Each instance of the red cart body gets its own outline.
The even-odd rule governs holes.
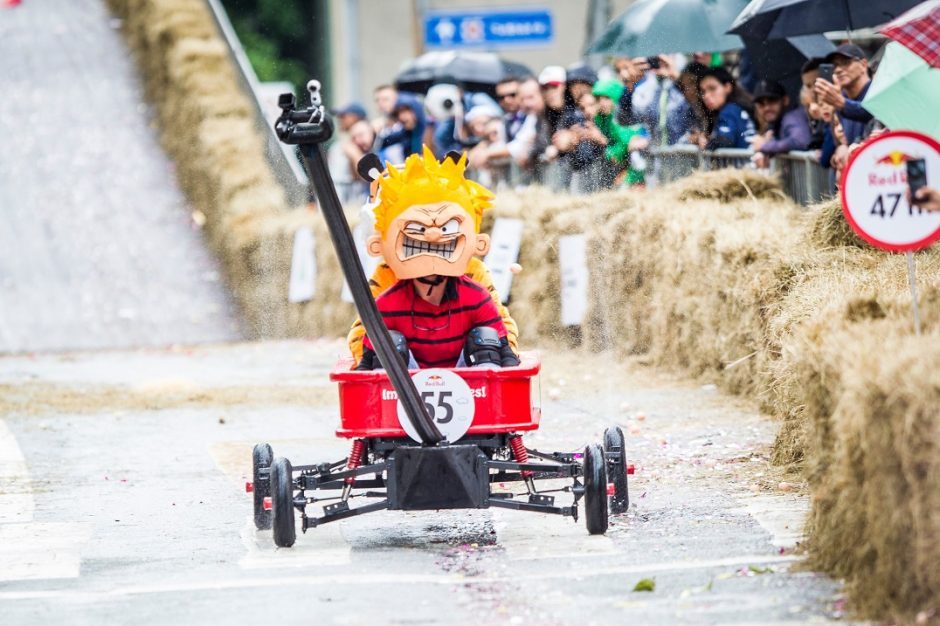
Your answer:
[[[540,363],[535,353],[522,353],[520,366],[496,369],[472,368],[455,368],[451,370],[465,380],[473,393],[475,405],[475,412],[468,434],[474,435],[516,432],[538,429],[540,418],[538,378]],[[397,395],[384,371],[353,371],[354,360],[350,358],[342,358],[337,364],[330,376],[330,380],[338,382],[341,425],[336,432],[337,436],[347,438],[391,438],[408,436],[400,425],[397,410]]]

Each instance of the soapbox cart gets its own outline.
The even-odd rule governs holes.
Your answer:
[[[543,452],[525,447],[521,434],[539,427],[538,384],[539,362],[535,353],[522,353],[519,366],[492,369],[474,368],[427,369],[408,371],[398,355],[369,290],[356,249],[327,168],[321,145],[332,134],[332,124],[320,103],[319,82],[308,83],[312,106],[297,110],[293,94],[281,95],[282,114],[275,127],[281,141],[299,146],[358,311],[385,370],[355,371],[352,359],[340,359],[330,376],[339,388],[340,426],[335,435],[352,440],[349,456],[334,461],[294,466],[286,457],[275,458],[270,445],[262,442],[253,448],[253,480],[245,486],[254,499],[254,521],[257,529],[272,529],[274,542],[279,548],[294,545],[298,524],[302,532],[322,524],[378,510],[423,510],[503,508],[561,515],[578,520],[581,499],[588,533],[599,534],[607,531],[609,513],[625,513],[629,503],[624,434],[617,426],[605,430],[603,444],[591,444],[575,452]],[[313,505],[322,506],[322,514],[307,514]],[[556,494],[565,494],[566,504],[555,504]]]

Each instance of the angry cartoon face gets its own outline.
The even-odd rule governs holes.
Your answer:
[[[451,202],[440,202],[430,204],[414,205],[401,212],[389,225],[386,232],[373,235],[368,239],[368,252],[374,256],[382,256],[399,279],[410,279],[431,276],[463,276],[473,255],[485,255],[489,248],[489,236],[475,232],[475,224],[471,215],[461,205]]]

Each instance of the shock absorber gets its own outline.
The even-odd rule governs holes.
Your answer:
[[[518,463],[523,464],[529,462],[528,453],[520,435],[514,434],[509,437],[509,445],[514,458]],[[531,494],[536,493],[533,477],[534,472],[530,470],[522,470],[521,472],[527,487],[528,492]]]
[[[351,451],[347,461],[346,470],[355,470],[361,465],[365,451],[365,441],[358,439],[353,442]],[[355,482],[355,477],[351,476],[346,478],[342,493],[342,501],[346,501]]]

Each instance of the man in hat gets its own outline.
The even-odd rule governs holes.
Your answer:
[[[754,102],[758,120],[764,130],[763,134],[755,135],[751,140],[751,147],[755,151],[754,162],[760,167],[768,167],[769,158],[776,154],[784,153],[796,150],[805,150],[809,146],[811,135],[807,113],[801,105],[789,110],[789,98],[783,86],[773,81],[761,80],[756,86],[754,92]]]
[[[854,143],[863,135],[866,126],[873,116],[860,105],[864,98],[871,82],[868,61],[863,50],[855,44],[843,44],[825,58],[826,62],[834,65],[833,83],[821,78],[817,78],[814,89],[818,101],[832,106],[837,110],[842,121],[848,143]]]
[[[328,150],[328,160],[330,171],[334,173],[333,178],[341,201],[345,203],[353,201],[361,190],[353,190],[356,179],[353,173],[355,169],[350,167],[344,147],[348,141],[346,134],[356,123],[367,119],[367,114],[363,106],[355,101],[334,109],[331,112],[336,122],[338,130],[343,134]]]

